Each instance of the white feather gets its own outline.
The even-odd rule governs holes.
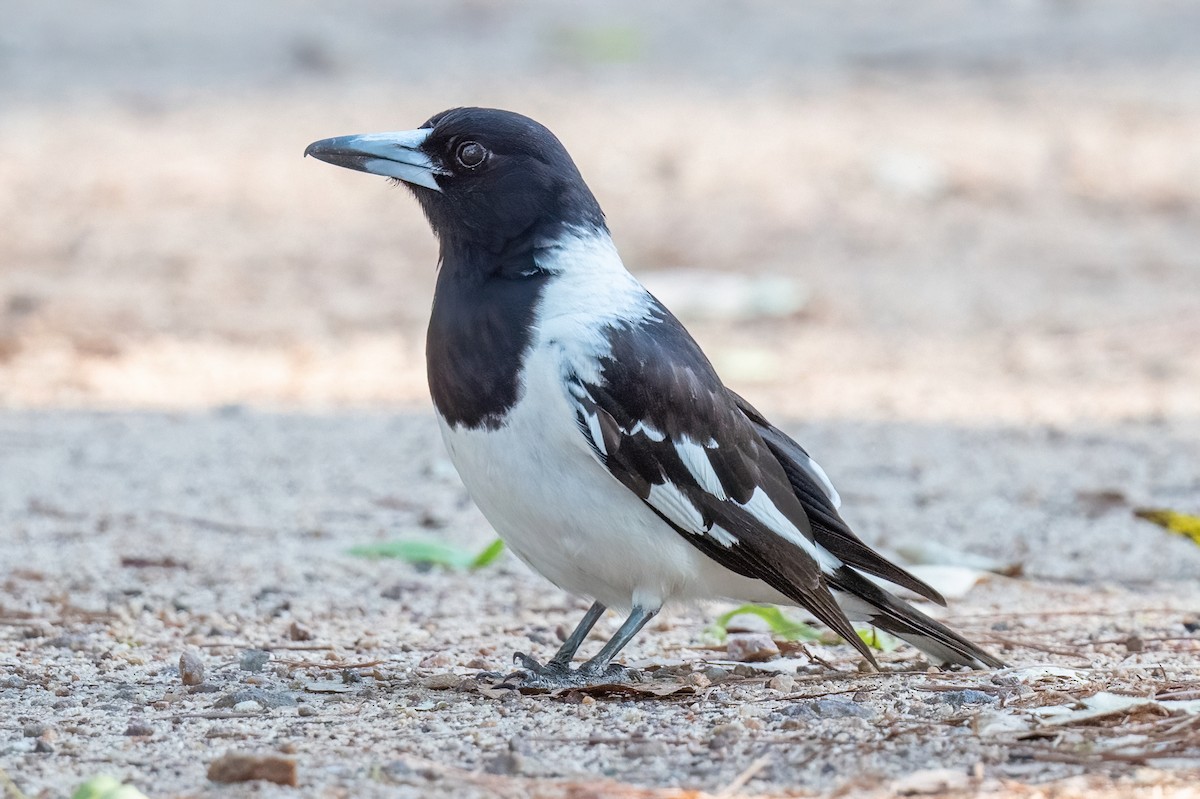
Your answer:
[[[771,531],[783,538],[799,546],[817,561],[823,571],[830,574],[843,563],[822,547],[813,542],[798,529],[778,508],[762,488],[758,486],[748,502],[741,505]]]
[[[674,443],[676,451],[685,467],[699,486],[704,490],[723,502],[727,497],[725,490],[711,463],[706,447],[699,444],[685,437]]]

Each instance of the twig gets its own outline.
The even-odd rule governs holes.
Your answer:
[[[258,645],[243,641],[231,641],[229,642],[203,642],[195,645],[201,648],[213,648],[228,647],[244,649],[260,649],[266,651],[280,650],[303,651],[336,651],[336,647],[331,644],[280,644]]]
[[[297,660],[275,659],[274,663],[286,666],[292,669],[303,668],[326,670],[339,670],[365,668],[377,666],[387,662],[384,660],[377,660],[355,663],[320,663],[311,661]]]
[[[756,759],[730,783],[724,788],[717,793],[717,797],[723,798],[732,796],[743,787],[771,762],[771,758],[765,755]]]
[[[1068,650],[1039,643],[993,635],[989,635],[988,640],[984,643],[999,643],[1008,646],[1029,649],[1070,657],[1080,657],[1079,651]],[[1089,664],[1083,668],[1090,667]]]

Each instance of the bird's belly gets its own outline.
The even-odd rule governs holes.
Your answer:
[[[592,598],[621,611],[635,604],[656,608],[667,600],[722,596],[753,599],[766,585],[734,574],[707,557],[666,524],[633,493],[615,479],[589,452],[565,399],[531,385],[498,430],[453,428],[439,419],[449,455],[473,500],[510,548],[524,562],[564,590]]]

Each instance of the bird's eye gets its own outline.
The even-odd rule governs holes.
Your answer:
[[[455,155],[457,162],[462,166],[468,169],[473,169],[483,164],[488,155],[487,149],[482,145],[473,141],[467,141],[458,145]]]

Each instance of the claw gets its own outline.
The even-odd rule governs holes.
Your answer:
[[[621,682],[640,681],[641,677],[640,673],[615,663],[604,664],[586,663],[573,670],[568,664],[553,659],[543,664],[521,651],[513,654],[513,663],[519,670],[502,678],[507,682],[542,688],[566,686],[581,686],[599,682]],[[490,677],[494,675],[485,673],[480,675]]]

